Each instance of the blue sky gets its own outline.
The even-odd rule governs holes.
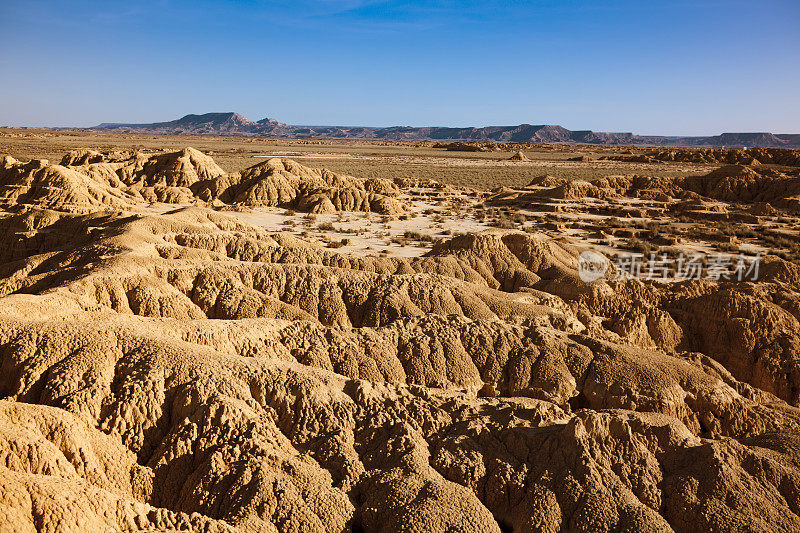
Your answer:
[[[0,1],[0,19],[5,22],[0,38],[0,124],[86,126],[104,122],[148,122],[174,119],[188,113],[236,110],[254,121],[269,116],[287,123],[321,125],[466,125],[557,124],[573,129],[680,135],[714,134],[726,131],[765,131],[800,134],[800,8],[798,0],[722,1],[715,0],[615,1],[474,1],[406,2],[371,0],[229,1]]]

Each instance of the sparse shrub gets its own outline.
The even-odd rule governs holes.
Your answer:
[[[641,253],[646,255],[651,253],[655,250],[653,246],[649,243],[641,240],[634,237],[635,238],[629,238],[626,242],[626,247],[631,250],[635,252]]]
[[[492,221],[491,225],[498,228],[505,229],[514,229],[517,227],[517,223],[511,218],[505,215],[502,215]]]
[[[740,249],[739,245],[734,243],[726,243],[719,243],[716,247],[719,251],[723,252],[738,253]]]
[[[337,240],[332,240],[328,245],[329,248],[340,248],[344,246],[346,246],[350,244],[350,239],[344,238],[345,239]]]

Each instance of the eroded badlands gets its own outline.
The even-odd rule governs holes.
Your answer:
[[[98,531],[102,530],[295,531],[800,531],[800,268],[792,255],[800,193],[797,172],[742,165],[723,167],[703,177],[665,178],[621,176],[590,182],[540,177],[524,188],[479,192],[416,179],[360,179],[275,158],[229,175],[207,155],[189,148],[171,154],[71,152],[59,164],[3,158],[0,168],[0,236],[0,528],[4,531]],[[674,282],[607,277],[588,284],[578,277],[578,252],[590,247],[612,255],[628,247],[665,246],[688,252],[717,251],[720,222],[754,230],[725,241],[762,256],[758,280],[692,279]],[[699,220],[707,233],[688,228]]]

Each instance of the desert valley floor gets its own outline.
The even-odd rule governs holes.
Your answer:
[[[800,152],[780,149],[674,149],[578,146],[346,142],[140,135],[1,129],[0,148],[0,531],[162,530],[284,532],[799,531],[800,518]],[[601,277],[586,281],[580,260],[590,250],[609,260]],[[642,260],[642,275],[622,275],[634,258]],[[680,271],[691,258],[697,277]],[[654,258],[667,268],[653,273]]]

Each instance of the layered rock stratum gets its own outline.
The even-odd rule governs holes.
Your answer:
[[[499,230],[447,237],[418,257],[360,256],[250,224],[224,209],[227,205],[293,208],[320,213],[352,210],[402,214],[411,207],[400,183],[354,178],[276,158],[228,175],[205,154],[189,149],[177,153],[108,155],[87,151],[68,154],[59,164],[2,160],[0,194],[8,211],[0,221],[0,483],[0,529],[10,531],[179,530],[220,531],[488,531],[797,531],[800,527],[800,267],[775,256],[765,257],[759,281],[691,280],[670,284],[635,279],[580,281],[576,245],[538,234]],[[589,183],[539,179],[534,188],[496,193],[488,202],[524,205],[550,200],[664,196],[679,202],[736,196],[744,202],[772,202],[787,210],[796,191],[794,177],[727,168],[704,180],[619,178]],[[136,206],[149,201],[183,203],[158,214]]]
[[[743,147],[782,148],[800,148],[800,134],[775,134],[767,132],[724,133],[719,135],[698,137],[686,137],[639,135],[628,132],[598,132],[587,130],[570,130],[558,125],[543,125],[521,124],[514,126],[456,127],[422,127],[400,126],[383,127],[321,126],[288,125],[271,118],[254,121],[234,112],[190,114],[175,120],[153,123],[103,123],[91,129],[95,130],[121,132],[139,132],[174,135],[232,135],[280,138],[310,138],[400,141],[458,141],[504,143],[549,143],[615,145]]]

